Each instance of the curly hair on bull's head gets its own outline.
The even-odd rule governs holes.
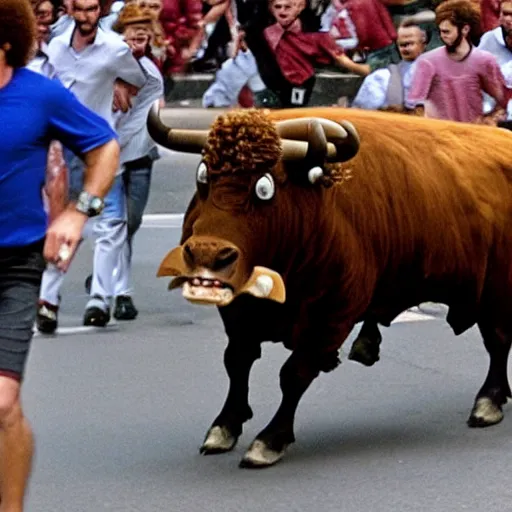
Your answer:
[[[230,112],[217,118],[210,130],[204,152],[204,159],[212,175],[238,173],[251,174],[257,169],[264,167],[270,170],[275,167],[281,155],[281,141],[274,124],[264,112],[256,110],[247,110]]]
[[[28,0],[0,0],[0,49],[5,52],[5,59],[8,66],[15,68],[20,68],[25,66],[30,59],[35,48],[36,26],[35,16],[30,3]]]
[[[449,21],[460,30],[466,25],[470,28],[469,33],[467,38],[472,44],[477,45],[482,35],[481,22],[481,16],[479,7],[469,0],[445,0],[435,10],[437,26],[444,21]]]

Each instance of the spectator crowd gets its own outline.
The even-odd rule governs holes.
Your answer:
[[[85,284],[91,296],[84,313],[84,325],[104,326],[110,321],[111,309],[118,320],[131,320],[137,316],[130,281],[131,256],[135,232],[139,228],[148,198],[153,164],[159,154],[144,125],[151,104],[164,98],[178,73],[213,71],[216,77],[202,98],[204,107],[254,106],[272,108],[308,106],[319,69],[334,69],[364,77],[351,107],[388,110],[457,121],[495,124],[512,116],[509,105],[512,87],[512,0],[109,0],[31,0],[37,21],[38,45],[29,69],[60,80],[85,105],[99,115],[117,132],[121,147],[121,165],[115,183],[107,197],[102,216],[89,227],[95,238],[94,264]],[[50,152],[45,193],[50,218],[57,216],[69,198],[77,200],[83,185],[83,159],[55,143]],[[37,322],[40,331],[50,333],[56,330],[64,271],[50,265],[43,276]]]

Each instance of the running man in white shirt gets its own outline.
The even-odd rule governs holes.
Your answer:
[[[160,72],[151,59],[146,56],[148,47],[150,48],[152,19],[148,17],[148,28],[140,28],[140,23],[144,13],[138,9],[133,10],[133,25],[129,19],[123,19],[123,37],[145,71],[147,80],[134,99],[132,107],[128,112],[120,114],[116,124],[121,150],[120,160],[123,167],[123,179],[125,187],[127,210],[127,225],[128,237],[124,244],[116,274],[116,281],[114,289],[115,301],[113,316],[118,320],[133,320],[139,313],[132,302],[131,265],[133,238],[141,224],[143,213],[148,201],[153,163],[159,156],[157,146],[149,135],[146,125],[148,113],[152,105],[163,97],[164,91],[163,79]]]
[[[116,34],[99,29],[100,9],[100,0],[72,0],[72,12],[75,22],[62,35],[51,40],[48,50],[49,57],[61,82],[76,95],[81,102],[103,118],[113,127],[114,121],[112,110],[115,84],[120,80],[139,89],[146,83],[146,77],[144,71],[132,54],[127,44]],[[118,263],[123,245],[127,236],[125,201],[121,171],[105,201],[105,208],[101,216],[93,225],[96,236],[91,297],[86,307],[83,321],[84,325],[106,326],[110,319],[110,301],[114,293],[114,283],[113,272]],[[57,268],[49,266],[43,277],[37,321],[38,329],[45,333],[54,333],[58,324],[58,308],[60,300],[60,289],[65,275]],[[82,190],[83,162],[79,156],[66,153],[69,175],[70,200],[81,200],[77,193]],[[123,105],[126,111],[129,104],[125,95],[121,94],[116,102]]]

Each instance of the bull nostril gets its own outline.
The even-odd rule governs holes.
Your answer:
[[[218,271],[227,267],[233,264],[237,260],[238,256],[238,251],[233,248],[226,247],[222,249],[217,253],[212,270]]]
[[[192,266],[193,266],[194,262],[194,256],[193,252],[191,248],[187,243],[184,247],[184,258],[187,265]]]

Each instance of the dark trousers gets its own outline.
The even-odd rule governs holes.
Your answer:
[[[10,248],[0,248],[0,375],[8,376],[18,380],[22,378],[27,359],[35,321],[42,274],[45,267],[45,262],[42,254],[44,241],[40,241],[24,247]]]

